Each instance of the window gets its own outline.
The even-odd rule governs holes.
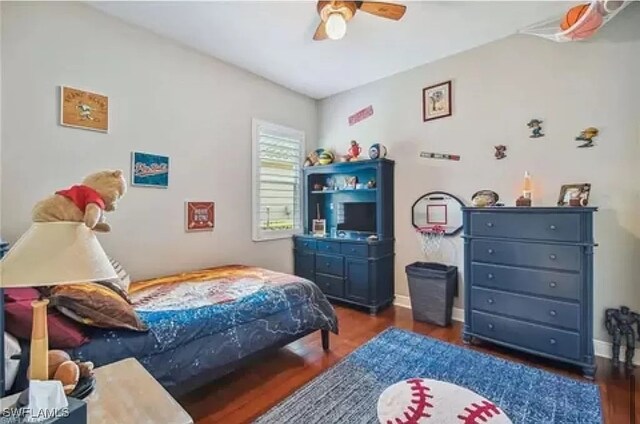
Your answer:
[[[253,119],[253,240],[258,241],[285,238],[299,232],[301,228],[301,191],[300,186],[305,136],[304,132]]]

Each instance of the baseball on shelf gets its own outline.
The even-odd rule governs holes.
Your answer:
[[[378,399],[377,410],[379,422],[383,424],[426,424],[430,423],[447,424],[512,424],[512,422],[500,408],[490,401],[475,393],[463,387],[451,383],[430,379],[415,378],[398,382],[385,389]]]

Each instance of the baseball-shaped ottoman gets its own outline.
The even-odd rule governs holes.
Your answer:
[[[501,409],[491,402],[479,395],[463,387],[451,383],[430,379],[415,378],[398,382],[385,389],[378,399],[377,412],[380,423],[385,424],[427,424],[431,423],[446,424],[511,424],[512,422]]]

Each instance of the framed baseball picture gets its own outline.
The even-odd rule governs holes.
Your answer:
[[[109,106],[108,96],[65,86],[60,86],[60,125],[65,126],[103,132],[108,132]]]
[[[424,122],[436,119],[447,117],[452,115],[452,81],[448,81],[427,87],[423,89],[423,120]]]
[[[203,231],[213,231],[215,224],[215,203],[211,201],[185,201],[185,229],[188,232]]]
[[[140,152],[132,152],[131,158],[131,186],[139,186],[159,188],[167,188],[169,180],[169,157],[160,155]]]

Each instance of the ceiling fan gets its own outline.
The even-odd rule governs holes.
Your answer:
[[[394,20],[400,20],[406,12],[406,6],[399,4],[369,1],[318,1],[317,8],[321,21],[313,37],[316,41],[327,39],[338,40],[344,37],[346,33],[346,24],[355,14],[359,10],[381,17]]]

